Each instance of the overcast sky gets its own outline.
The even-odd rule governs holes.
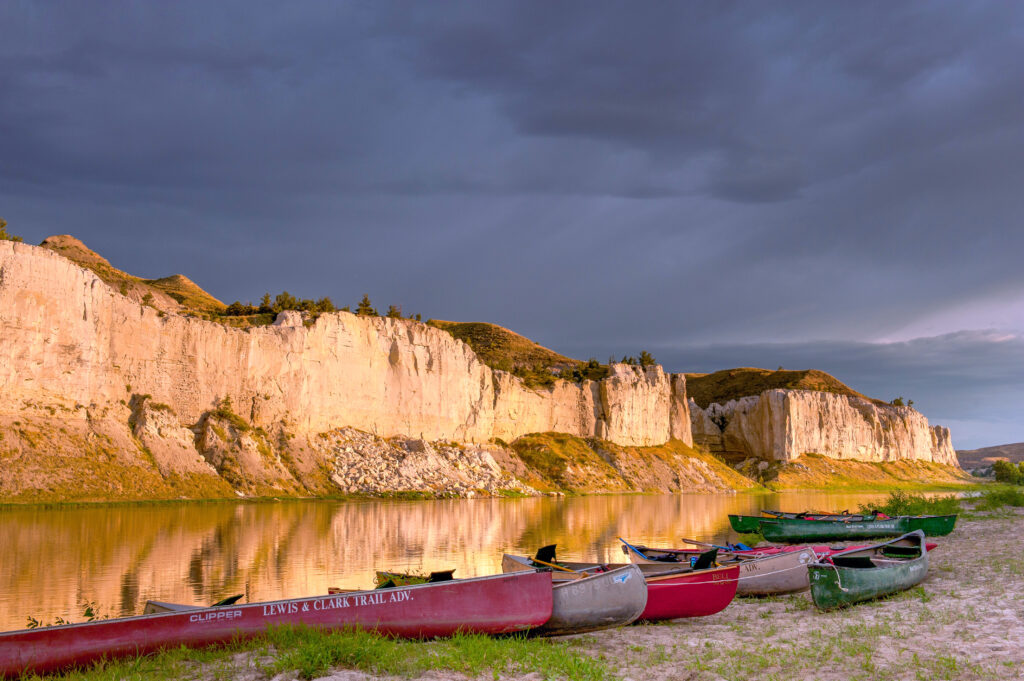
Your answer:
[[[379,306],[395,303],[431,318],[494,321],[575,357],[633,354],[647,348],[672,371],[707,371],[736,365],[824,369],[872,397],[910,397],[932,422],[950,425],[958,449],[1024,440],[1024,2],[690,3],[509,2],[390,3],[26,2],[0,2],[0,216],[31,243],[55,233],[73,233],[121,268],[148,278],[183,272],[225,302],[257,300],[266,290],[353,304],[366,291]]]

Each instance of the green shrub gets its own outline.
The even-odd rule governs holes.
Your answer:
[[[978,499],[975,506],[976,510],[986,511],[999,509],[1007,506],[1016,507],[1024,507],[1024,491],[1013,487],[1005,487],[986,491]]]
[[[1002,460],[996,460],[993,465],[993,469],[996,481],[1016,485],[1020,485],[1024,484],[1024,462],[1017,464]]]
[[[877,504],[860,505],[859,512],[865,514],[876,510],[890,516],[913,515],[949,515],[958,513],[960,509],[960,499],[952,495],[933,497],[927,497],[921,494],[913,494],[898,490],[891,493],[883,503]]]

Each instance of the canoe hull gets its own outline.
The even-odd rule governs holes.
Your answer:
[[[818,559],[814,547],[787,547],[784,551],[775,550],[760,555],[756,552],[745,552],[735,554],[742,557],[737,563],[740,568],[737,596],[754,596],[782,594],[799,592],[809,588],[809,581],[806,566]],[[675,563],[671,562],[647,559],[632,551],[628,553],[631,561],[645,569],[645,574],[649,574],[659,566],[661,570],[669,570],[672,566],[687,565],[690,557],[699,555],[698,551],[678,551],[676,555],[683,559]]]
[[[812,599],[820,610],[833,610],[906,590],[920,583],[926,577],[928,568],[928,555],[922,540],[920,555],[912,560],[892,561],[884,567],[865,568],[840,566],[822,562],[808,566]]]
[[[816,561],[817,555],[810,547],[795,551],[783,552],[741,562],[739,566],[739,580],[736,595],[747,596],[757,596],[783,594],[800,592],[809,588],[808,565]]]
[[[762,519],[760,526],[761,533],[766,540],[780,542],[803,542],[864,539],[889,537],[903,535],[908,531],[905,517],[880,520],[851,521],[809,520],[785,518]]]
[[[945,536],[949,534],[953,531],[958,515],[947,515],[943,516],[906,516],[907,526],[906,532],[911,532],[918,529],[922,530],[926,536]]]
[[[648,602],[638,621],[656,621],[705,616],[715,614],[726,608],[736,595],[740,565],[733,565],[724,567],[681,574],[648,577]]]
[[[736,594],[739,571],[739,565],[732,565],[705,570],[691,571],[687,567],[669,563],[633,565],[643,572],[647,587],[647,603],[637,621],[653,621],[712,615],[721,611],[732,601]],[[533,569],[528,558],[504,554],[502,563],[503,571],[514,572]],[[582,571],[593,570],[603,566],[598,564],[560,561],[559,564],[574,570]],[[617,569],[630,564],[606,564],[602,567]],[[575,576],[567,572],[564,579],[579,579],[579,573]],[[555,571],[553,576],[557,583],[563,573]]]
[[[731,514],[728,516],[731,527],[738,533],[756,533],[759,531],[760,523],[763,518],[755,516],[733,515]]]
[[[550,619],[553,604],[551,574],[530,572],[353,593],[147,615],[19,631],[0,633],[0,676],[17,676],[26,672],[45,673],[106,659],[142,654],[168,647],[200,647],[264,634],[270,626],[301,625],[323,630],[361,628],[399,637],[422,638],[451,635],[459,631],[494,634],[528,630],[542,625]]]
[[[532,632],[541,635],[549,636],[575,634],[626,625],[640,617],[647,605],[648,591],[642,572],[636,566],[628,566],[607,572],[593,575],[585,578],[557,583],[553,586],[553,599],[552,614],[547,623]]]

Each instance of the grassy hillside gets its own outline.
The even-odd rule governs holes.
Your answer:
[[[882,401],[869,398],[855,391],[827,373],[816,370],[802,370],[798,371],[784,370],[769,370],[745,367],[719,371],[708,374],[686,374],[688,395],[702,408],[706,408],[712,403],[724,404],[731,400],[758,395],[767,390],[780,389],[820,391],[868,399],[877,404],[886,404]]]
[[[191,312],[200,314],[221,313],[226,306],[186,277],[180,274],[158,279],[145,279],[131,275],[114,267],[104,258],[90,249],[81,241],[71,235],[57,235],[46,238],[40,246],[58,253],[79,265],[92,271],[103,281],[122,294],[140,301],[146,301],[158,309],[170,312]]]
[[[559,354],[540,345],[531,340],[498,325],[482,322],[456,322],[430,319],[427,324],[446,331],[454,337],[467,343],[481,359],[484,363],[493,368],[509,371],[519,368],[533,368],[541,366],[557,369],[573,368],[582,362]]]
[[[955,489],[974,484],[978,481],[958,468],[942,464],[923,461],[867,462],[855,460],[837,460],[817,454],[805,454],[792,462],[774,464],[768,472],[766,486],[776,490],[798,489],[845,490],[933,489],[938,487]]]
[[[1024,443],[1015,443],[971,450],[958,450],[957,455],[961,466],[965,468],[975,468],[990,465],[997,460],[1004,460],[1014,463],[1024,462]]]
[[[597,492],[711,492],[759,488],[758,484],[735,471],[713,456],[696,450],[675,439],[661,446],[631,447],[591,438],[581,438],[561,433],[548,432],[526,435],[513,442],[510,446],[522,463],[509,466],[518,478],[535,489],[564,491],[580,493]]]

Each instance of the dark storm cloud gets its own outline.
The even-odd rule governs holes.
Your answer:
[[[24,3],[0,4],[0,213],[29,240],[71,231],[123,268],[150,277],[181,271],[226,300],[258,298],[266,289],[351,302],[364,292],[428,316],[496,321],[549,345],[586,355],[680,346],[781,342],[792,349],[795,366],[861,355],[846,381],[868,373],[885,355],[855,352],[841,343],[940,335],[969,328],[1005,327],[1024,332],[1024,227],[1024,98],[1022,90],[1024,4],[996,2],[872,3],[444,3]],[[939,370],[906,359],[922,377]]]

